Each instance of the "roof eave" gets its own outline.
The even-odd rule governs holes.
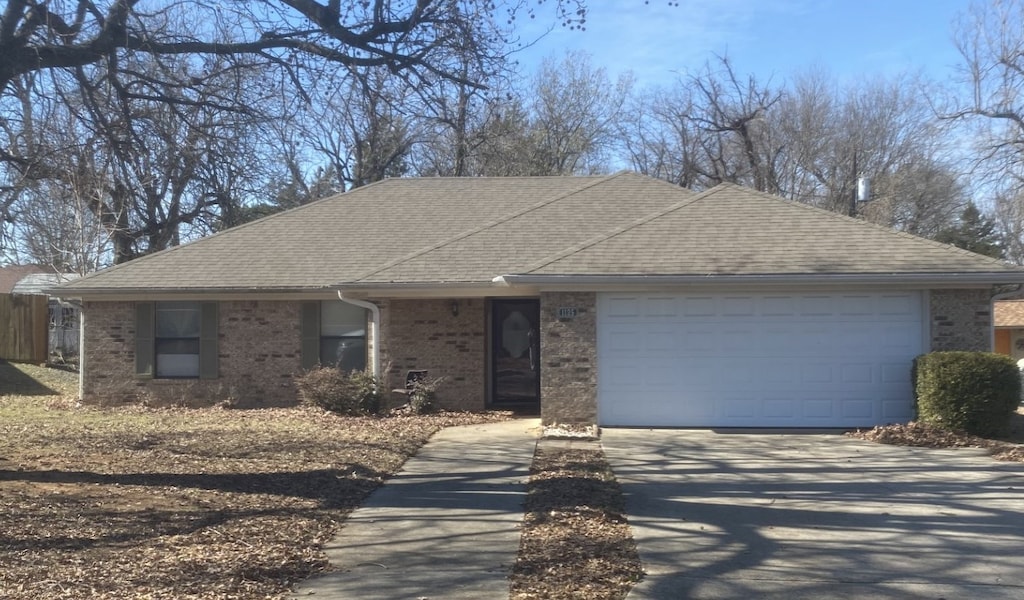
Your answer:
[[[55,297],[102,301],[130,301],[164,299],[248,299],[283,300],[334,298],[339,291],[355,297],[402,297],[415,298],[438,297],[482,297],[494,295],[495,284],[489,281],[481,282],[442,282],[351,282],[327,286],[270,288],[264,287],[184,287],[162,288],[153,287],[111,288],[67,288],[62,286],[48,290],[49,294]]]
[[[839,287],[857,285],[883,286],[887,287],[946,288],[983,287],[1004,284],[1024,284],[1024,271],[1016,272],[995,272],[881,273],[792,274],[680,275],[562,275],[506,274],[494,278],[493,284],[512,288],[523,286],[543,290],[613,291],[620,289],[659,288],[676,286],[699,287],[743,286],[748,287],[798,286],[819,287]]]

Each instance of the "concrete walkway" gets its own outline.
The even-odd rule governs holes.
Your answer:
[[[295,597],[338,600],[461,599],[499,599],[508,597],[510,571],[518,552],[526,486],[539,428],[538,419],[519,420],[498,423],[448,428],[439,432],[405,464],[401,472],[373,493],[366,502],[349,516],[335,540],[325,548],[332,567],[336,570],[301,583]]]
[[[647,576],[629,593],[628,600],[723,599],[902,599],[906,598],[1024,600],[1024,464],[996,462],[979,450],[907,448],[870,443],[837,435],[763,433],[753,434],[691,430],[604,429],[602,440],[606,455],[626,495],[627,513]]]

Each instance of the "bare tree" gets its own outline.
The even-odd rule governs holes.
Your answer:
[[[804,72],[796,77],[773,116],[775,127],[781,129],[786,148],[780,166],[782,193],[788,197],[925,237],[933,237],[953,223],[968,200],[968,194],[948,151],[950,145],[945,131],[924,100],[926,85],[919,77],[903,75],[858,82],[853,86],[839,87],[825,71]],[[856,186],[860,177],[868,178],[873,193],[867,204],[856,201]]]
[[[900,76],[858,82],[856,87],[839,87],[826,71],[810,71],[797,75],[787,85],[775,87],[737,74],[728,58],[720,58],[697,73],[678,80],[672,88],[651,90],[635,98],[619,128],[627,158],[637,170],[684,186],[703,189],[727,180],[838,212],[854,215],[920,235],[933,236],[954,222],[967,201],[967,194],[947,155],[947,137],[923,97],[924,83],[916,77]],[[865,206],[855,202],[854,191],[860,175],[871,177],[875,196]]]
[[[744,80],[737,75],[728,57],[717,57],[717,69],[709,61],[702,71],[689,77],[686,83],[692,91],[692,111],[689,118],[697,130],[704,157],[697,165],[701,175],[711,184],[727,181],[748,184],[759,191],[778,192],[779,184],[775,161],[781,149],[773,139],[773,132],[767,122],[767,113],[782,98],[782,92],[769,84],[760,84],[752,74]]]
[[[700,134],[693,126],[690,116],[694,111],[691,89],[685,86],[678,86],[671,91],[655,90],[631,98],[630,103],[619,122],[619,132],[622,147],[635,171],[688,188],[698,188],[701,184],[697,161],[701,151]]]
[[[304,0],[264,0],[211,3],[184,1],[153,8],[134,0],[58,2],[9,0],[0,18],[0,91],[16,78],[39,70],[93,66],[125,52],[152,55],[254,55],[284,66],[295,63],[289,56],[316,58],[349,67],[385,67],[415,77],[459,78],[459,73],[449,69],[447,59],[454,53],[472,52],[483,58],[495,54],[494,40],[506,40],[512,34],[504,24],[518,13],[532,13],[533,7],[524,3],[498,3],[478,0],[398,2],[383,0],[352,2]],[[573,27],[585,19],[585,9],[579,2],[556,2],[557,19]]]
[[[969,96],[960,99],[956,108],[943,114],[948,119],[968,122],[976,127],[980,142],[978,159],[988,172],[1000,178],[1013,177],[1016,187],[1024,183],[1024,106],[1024,3],[1020,0],[995,0],[972,4],[970,11],[961,17],[955,29],[955,43],[962,60],[959,69],[960,77],[970,90]]]
[[[632,77],[626,73],[613,83],[602,68],[593,68],[587,54],[572,52],[558,60],[547,58],[534,77],[531,89],[533,100],[531,108],[532,133],[534,140],[533,173],[546,175],[600,172],[607,169],[606,158],[615,143],[616,125],[632,86]]]
[[[678,79],[672,87],[650,91],[635,100],[629,112],[633,115],[626,128],[620,127],[620,134],[630,137],[624,143],[632,162],[639,170],[685,186],[700,189],[726,182],[740,183],[764,191],[777,192],[779,187],[777,168],[781,146],[769,115],[782,97],[782,90],[759,83],[753,75],[744,79],[738,76],[728,58],[718,57],[714,63],[708,61],[700,71]]]
[[[33,78],[32,101],[22,107],[14,149],[18,156],[4,163],[6,176],[30,183],[11,196],[12,213],[27,218],[45,211],[47,199],[54,189],[63,188],[71,199],[87,199],[91,212],[110,236],[113,262],[122,262],[140,254],[160,250],[207,230],[221,207],[240,201],[231,189],[249,175],[235,157],[245,145],[240,139],[253,118],[248,112],[224,109],[222,99],[229,97],[242,102],[253,82],[244,76],[248,71],[221,64],[216,57],[207,61],[176,64],[166,58],[155,63],[145,56],[122,60],[112,58],[104,65],[78,68],[70,74],[56,70]],[[172,90],[179,100],[172,102],[142,98],[147,89],[162,94],[164,83],[155,84],[146,74],[174,71],[180,76],[201,72],[205,84],[187,91],[183,86]],[[43,223],[38,217],[24,226]],[[46,194],[30,192],[46,189]]]
[[[1005,244],[1004,258],[1016,264],[1024,264],[1024,198],[1020,194],[1009,191],[1002,191],[996,196],[993,216],[998,230]]]
[[[491,87],[486,91],[451,82],[432,88],[422,104],[429,123],[413,160],[415,171],[422,175],[464,176],[479,175],[544,175],[604,172],[618,139],[616,125],[630,90],[631,80],[626,75],[613,84],[602,69],[593,68],[586,54],[571,53],[558,60],[548,58],[525,88],[518,90],[511,86],[504,71],[480,74]]]
[[[35,132],[22,129],[34,105],[67,101],[82,128],[95,134],[106,150],[109,187],[105,200],[95,202],[95,212],[113,235],[115,261],[176,244],[182,236],[240,221],[243,196],[257,192],[245,174],[253,164],[238,160],[211,162],[205,159],[240,129],[232,124],[259,116],[267,123],[300,114],[292,104],[273,115],[263,109],[283,95],[310,104],[325,79],[340,68],[367,87],[372,72],[382,70],[410,89],[425,89],[443,82],[456,82],[472,90],[483,85],[465,65],[483,65],[503,60],[513,32],[510,23],[517,14],[532,14],[536,7],[516,0],[497,3],[474,0],[372,1],[261,0],[210,3],[191,1],[152,5],[132,0],[84,0],[61,2],[10,0],[0,11],[0,123],[5,135],[0,141],[0,237],[9,234],[15,204],[26,184],[48,179],[67,180],[53,147],[37,145]],[[297,146],[289,172],[291,185],[314,186],[294,174],[310,170],[357,185],[394,172],[407,136],[404,121],[393,114],[384,129],[360,130],[361,139],[345,146],[346,168],[309,168],[304,139]],[[585,8],[576,0],[550,0],[562,24],[577,28],[585,17]],[[163,157],[147,149],[165,147]],[[255,169],[272,180],[271,169]]]
[[[289,122],[289,131],[282,133],[287,137],[301,131],[306,151],[286,157],[295,182],[306,178],[298,164],[309,154],[307,161],[317,165],[313,181],[321,183],[315,189],[303,184],[307,196],[312,199],[334,192],[361,186],[388,177],[404,175],[407,171],[406,158],[411,150],[416,122],[416,107],[408,101],[415,99],[411,88],[400,78],[381,68],[337,72],[332,76],[330,85],[322,86],[311,104],[295,119]]]
[[[1006,245],[1006,258],[1024,265],[1024,187],[1024,0],[993,0],[974,3],[956,24],[954,38],[961,60],[958,75],[969,91],[967,95],[957,98],[953,106],[944,108],[944,117],[965,128],[960,132],[965,138],[974,140],[973,168],[975,177],[983,182],[994,198],[994,214]]]

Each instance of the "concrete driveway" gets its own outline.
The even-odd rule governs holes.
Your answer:
[[[601,443],[627,498],[627,512],[647,575],[629,595],[629,599],[867,598],[1024,599],[1024,464],[998,462],[973,449],[941,450],[885,446],[832,434],[730,433],[701,430],[604,429]]]

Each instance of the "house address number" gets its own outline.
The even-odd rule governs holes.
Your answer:
[[[559,307],[557,313],[559,319],[571,319],[576,317],[578,313],[577,307]]]

